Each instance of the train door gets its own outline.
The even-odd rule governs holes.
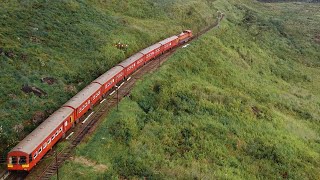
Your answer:
[[[65,129],[64,127],[65,131],[65,132],[71,128],[72,127],[74,127],[74,115],[73,114],[68,117],[70,118],[67,118],[64,124],[64,125]]]
[[[72,114],[69,118],[69,121],[72,125],[74,122],[74,118]]]

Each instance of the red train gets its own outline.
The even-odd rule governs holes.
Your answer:
[[[59,109],[55,112],[25,138],[8,153],[7,160],[7,166],[8,170],[19,170],[30,171],[37,163],[51,148],[56,142],[64,136],[67,131],[90,109],[96,104],[118,84],[125,80],[134,72],[148,62],[165,52],[175,47],[179,44],[187,42],[193,35],[189,29],[176,36],[172,36],[149,47],[140,51],[117,65],[99,77],[72,98]]]

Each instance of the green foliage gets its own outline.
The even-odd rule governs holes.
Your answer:
[[[14,2],[3,3],[3,14],[8,13],[18,17],[16,22],[27,23],[18,19],[21,15],[19,10],[26,6],[21,12],[43,13],[47,15],[35,18],[35,22],[44,26],[35,32],[24,30],[25,25],[14,31],[24,38],[22,43],[14,39],[7,29],[0,27],[0,37],[4,39],[5,49],[11,49],[20,53],[30,53],[26,62],[4,56],[0,57],[5,70],[0,80],[5,83],[0,92],[3,97],[0,101],[4,108],[0,115],[1,119],[7,119],[13,115],[26,121],[32,116],[24,117],[18,109],[22,108],[27,112],[33,112],[39,109],[55,109],[76,92],[67,92],[63,90],[67,85],[73,85],[79,90],[88,82],[125,57],[150,44],[186,28],[197,31],[209,23],[217,9],[225,13],[226,17],[219,28],[214,29],[192,43],[186,48],[178,50],[157,72],[139,81],[129,97],[120,102],[119,111],[113,110],[89,140],[78,147],[74,157],[83,157],[96,163],[91,165],[71,160],[64,165],[59,172],[64,179],[144,179],[310,179],[318,179],[320,175],[320,126],[319,68],[320,46],[313,38],[318,32],[320,25],[316,13],[320,7],[316,4],[264,4],[250,0],[222,1],[181,1],[153,0],[121,1],[107,0],[105,1],[66,1],[62,3],[30,1],[32,3]],[[46,90],[48,97],[40,98],[33,95],[25,95],[19,91],[20,84],[11,82],[19,82],[34,84]],[[59,76],[57,85],[47,86],[37,80],[44,75]],[[112,43],[120,40],[127,42],[130,46],[127,54],[112,47]],[[6,131],[0,136],[7,138],[5,142],[14,144],[15,138]],[[41,43],[27,41],[30,33],[39,39]],[[12,121],[5,120],[2,124],[7,127],[13,127]],[[46,26],[55,29],[53,34],[46,33]],[[50,12],[58,21],[49,21]],[[16,96],[5,96],[10,91],[14,92]],[[19,26],[12,21],[11,27]],[[101,164],[108,168],[98,169]]]
[[[235,2],[213,1],[208,3],[212,7],[218,8],[227,14],[227,18],[218,29],[214,29],[185,48],[178,51],[155,73],[138,82],[131,95],[120,103],[120,112],[113,111],[89,141],[79,147],[76,156],[84,156],[109,166],[103,173],[105,178],[116,179],[122,178],[135,179],[280,179],[317,179],[320,175],[320,146],[319,142],[320,136],[319,112],[320,98],[318,93],[319,85],[319,71],[317,62],[320,56],[319,45],[311,39],[305,38],[298,32],[303,32],[310,37],[320,25],[312,13],[317,10],[318,5],[298,4],[269,4],[253,3],[248,0],[239,0]],[[81,170],[64,166],[61,171],[76,174]],[[313,26],[303,26],[307,17]],[[302,7],[307,8],[309,13],[300,11]],[[193,7],[201,7],[201,0],[199,4]],[[194,15],[193,10],[189,14]],[[296,22],[297,17],[301,18]]]
[[[136,120],[132,118],[127,116],[123,117],[120,116],[120,118],[116,116],[117,120],[113,121],[109,124],[108,129],[110,133],[114,138],[114,140],[121,142],[125,142],[127,144],[134,138],[136,137],[137,133],[137,126],[135,121]]]

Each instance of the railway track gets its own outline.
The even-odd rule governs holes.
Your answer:
[[[25,179],[26,175],[27,177],[28,172],[20,171],[22,172],[12,172],[6,171],[2,173],[0,179],[1,180],[21,180]]]
[[[182,44],[174,48],[155,59],[136,71],[127,81],[125,81],[111,93],[101,101],[97,107],[95,107],[93,111],[86,116],[86,119],[78,123],[77,128],[74,128],[74,133],[72,138],[68,139],[68,145],[64,148],[58,152],[50,152],[43,158],[45,159],[46,157],[54,154],[56,157],[51,160],[47,165],[43,165],[41,160],[36,167],[28,174],[25,172],[5,172],[5,176],[1,177],[0,176],[0,180],[5,179],[50,179],[50,177],[57,173],[58,168],[71,156],[74,149],[87,135],[92,133],[97,127],[100,123],[107,115],[109,111],[117,105],[120,100],[128,95],[134,86],[137,80],[141,79],[141,77],[147,73],[153,72],[161,66],[177,49],[181,48]],[[191,39],[188,41],[193,41],[208,31],[215,27],[220,23],[217,21],[204,29],[198,33]],[[41,168],[40,174],[36,169]]]

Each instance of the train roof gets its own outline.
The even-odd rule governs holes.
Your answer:
[[[101,85],[97,83],[91,83],[73,97],[62,106],[67,107],[71,107],[75,109],[79,107],[80,105],[88,99],[91,98],[89,97],[95,93],[100,87],[101,89]]]
[[[10,152],[16,151],[23,152],[30,154],[52,133],[55,129],[59,127],[60,123],[61,125],[65,119],[73,113],[73,109],[68,107],[62,107],[56,111],[27,136],[14,147]]]
[[[170,37],[159,42],[159,44],[163,45],[168,43],[176,39],[178,39],[178,36],[173,36],[171,37]]]
[[[140,51],[140,53],[144,54],[145,55],[154,50],[155,49],[162,47],[161,46],[161,44],[157,43],[155,44],[150,46]]]
[[[126,67],[128,66],[139,59],[143,57],[143,54],[139,52],[130,57],[118,64],[118,66]]]
[[[123,69],[124,68],[120,66],[116,66],[112,68],[97,78],[97,79],[92,82],[94,82],[98,83],[102,85],[109,81],[111,79],[116,75],[122,71]]]

